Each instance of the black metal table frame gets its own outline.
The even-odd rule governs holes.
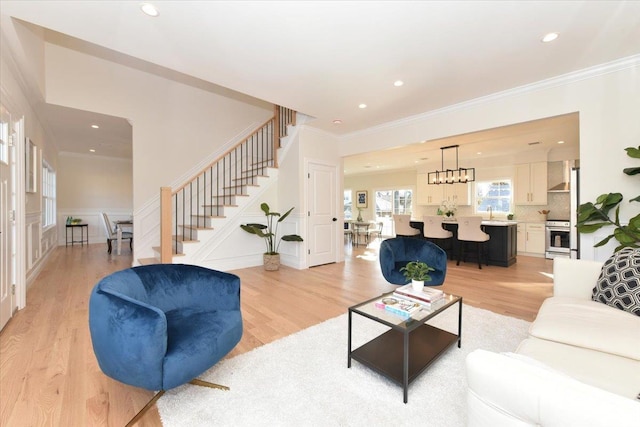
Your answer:
[[[457,346],[461,349],[462,315],[462,304],[463,298],[457,296],[422,319],[418,320],[409,318],[399,325],[393,324],[375,316],[357,310],[357,308],[373,302],[391,293],[387,293],[348,308],[348,368],[350,368],[352,358],[403,387],[403,402],[408,403],[408,387],[431,363],[439,358],[453,343],[457,342]],[[383,324],[391,328],[389,330],[352,351],[352,316],[354,312],[362,316]],[[457,302],[459,306],[458,317],[458,334],[456,335],[425,323],[429,320],[440,314]],[[399,365],[398,346],[400,340],[402,341],[402,373],[391,373]],[[410,357],[411,344],[420,350],[421,354],[416,351],[413,355],[412,371],[410,376]],[[384,358],[395,359],[390,363],[384,364],[378,354],[383,349]],[[409,322],[405,327],[399,326]],[[435,337],[434,342],[430,342]]]
[[[89,245],[89,240],[88,223],[82,223],[80,224],[66,224],[65,233],[66,247],[70,242],[73,246],[74,243],[79,243],[83,246],[85,242]],[[81,233],[81,240],[74,240],[74,230],[76,227],[80,227]],[[68,233],[70,227],[71,229],[71,240],[68,239]],[[86,226],[87,232],[86,238],[85,240],[84,231]]]

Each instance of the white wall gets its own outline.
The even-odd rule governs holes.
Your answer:
[[[130,218],[133,211],[133,194],[132,163],[131,159],[125,159],[70,153],[59,153],[59,171],[57,175],[58,244],[62,245],[66,244],[65,235],[65,221],[68,216],[79,218],[88,223],[89,239],[90,243],[106,241],[106,233],[100,216],[102,211],[108,213],[110,218],[114,220]]]
[[[133,155],[133,209],[136,238],[134,258],[154,256],[152,247],[159,245],[159,190],[161,186],[170,186],[182,183],[233,144],[271,116],[273,111],[271,105],[261,102],[248,103],[240,96],[236,98],[147,72],[137,67],[127,66],[83,52],[53,44],[46,43],[46,101],[59,105],[127,118],[132,123]]]
[[[580,119],[581,202],[591,201],[601,194],[611,192],[620,192],[628,198],[637,196],[638,190],[637,177],[629,177],[621,172],[624,167],[637,166],[637,162],[627,157],[624,148],[639,145],[640,137],[640,55],[629,59],[516,90],[488,97],[402,121],[343,138],[340,145],[342,156],[393,147],[417,140],[429,140],[579,111]],[[582,234],[581,239],[582,257],[589,259],[602,259],[612,252],[610,246],[596,250],[592,248],[593,236]],[[623,202],[620,211],[621,221],[627,221],[638,212],[638,205]]]
[[[28,85],[27,78],[19,68],[21,63],[28,62],[33,68],[31,77],[39,81],[42,55],[42,42],[37,33],[33,33],[29,28],[14,26],[12,21],[6,16],[1,16],[0,57],[0,101],[7,107],[14,117],[24,119],[24,131],[16,145],[17,167],[16,174],[18,178],[17,187],[16,237],[17,255],[16,275],[17,303],[21,309],[26,303],[26,289],[37,275],[57,240],[57,231],[54,227],[46,231],[42,229],[42,214],[41,175],[39,167],[37,173],[37,193],[24,193],[24,138],[29,137],[37,147],[37,164],[41,166],[43,157],[53,168],[57,170],[56,148],[52,136],[46,133],[30,99],[39,95],[38,90]]]

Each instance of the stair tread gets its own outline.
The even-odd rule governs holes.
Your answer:
[[[173,235],[172,238],[174,240],[183,243],[197,243],[201,242],[199,240],[187,239],[186,240],[185,236],[179,235]]]
[[[214,228],[212,227],[207,227],[187,225],[182,225],[183,228],[186,228],[196,230],[214,230]]]
[[[145,265],[158,264],[160,263],[160,260],[158,258],[154,257],[152,258],[139,258],[138,261],[141,265]]]
[[[151,248],[156,252],[160,253],[161,249],[159,246],[155,246]],[[172,255],[175,256],[185,256],[185,254],[181,253],[177,253],[173,251],[173,247],[172,250]]]

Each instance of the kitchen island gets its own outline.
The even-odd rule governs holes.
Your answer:
[[[516,262],[517,248],[517,221],[501,221],[493,220],[491,221],[482,221],[482,228],[486,233],[490,235],[490,239],[487,243],[488,247],[487,260],[489,265],[508,267]],[[457,259],[459,248],[459,242],[457,238],[458,225],[456,221],[443,221],[443,227],[453,233],[453,256]],[[413,228],[419,229],[422,236],[424,225],[422,221],[411,221],[410,224]]]

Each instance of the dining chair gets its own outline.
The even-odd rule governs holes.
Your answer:
[[[117,242],[118,238],[117,234],[117,230],[112,226],[107,213],[103,212],[102,211],[101,216],[107,239],[108,249],[108,253],[111,254],[112,252],[112,240]],[[122,240],[129,240],[130,249],[132,249],[133,236],[133,232],[127,232],[121,231]]]
[[[351,222],[349,221],[344,221],[344,236],[349,244],[353,242],[353,231],[351,227]]]
[[[490,235],[486,233],[481,229],[482,217],[478,216],[472,216],[468,217],[458,217],[458,239],[459,243],[458,248],[458,257],[456,265],[459,265],[461,260],[465,261],[465,246],[475,243],[475,247],[477,252],[478,265],[479,269],[483,268],[481,264],[483,252],[486,252],[486,242],[490,240]],[[487,266],[488,264],[488,257],[485,253],[485,260]]]
[[[368,243],[382,237],[382,232],[384,224],[382,221],[376,223],[372,222],[372,224],[367,231],[366,238],[366,242]]]

